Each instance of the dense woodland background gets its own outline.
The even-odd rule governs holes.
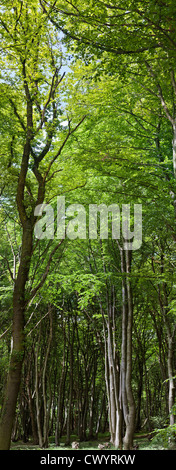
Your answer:
[[[30,439],[41,447],[48,447],[50,435],[58,446],[63,435],[68,446],[74,433],[80,441],[90,440],[109,431],[112,444],[117,448],[131,449],[135,432],[149,433],[159,428],[167,446],[173,444],[175,432],[176,320],[176,256],[175,252],[176,230],[176,85],[175,70],[176,48],[176,5],[174,0],[126,1],[46,0],[0,0],[1,67],[0,78],[0,239],[0,406],[1,410],[0,449],[9,449],[11,440]],[[34,234],[35,221],[34,210],[37,204],[50,203],[57,214],[57,195],[66,197],[66,205],[82,203],[88,212],[89,204],[130,204],[132,223],[134,204],[143,204],[143,239],[141,248],[135,251],[124,250],[123,239],[112,240],[110,222],[108,240],[79,239],[75,231],[75,239],[36,239]]]

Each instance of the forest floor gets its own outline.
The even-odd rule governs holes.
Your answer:
[[[147,436],[143,436],[139,434],[135,436],[134,443],[134,449],[143,450],[166,450],[161,439],[156,436],[150,440]],[[108,441],[108,435],[100,435],[98,440],[86,441],[81,442],[79,446],[79,450],[98,450],[98,445],[104,443]],[[11,450],[42,450],[38,445],[33,445],[30,441],[26,443],[21,441],[13,442],[11,446]],[[49,446],[46,450],[56,450],[60,451],[71,450],[71,446],[66,446],[64,440],[64,436],[61,440],[60,446],[57,448],[54,442],[54,438],[51,437]],[[71,442],[76,441],[77,438],[74,434],[71,438]],[[117,450],[111,444],[110,446],[110,450]],[[176,444],[172,449],[176,450]]]

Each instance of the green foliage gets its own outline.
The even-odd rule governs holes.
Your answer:
[[[110,5],[99,1],[76,0],[69,2],[57,0],[54,7],[48,2],[33,0],[28,2],[14,1],[0,1],[1,68],[0,81],[0,193],[1,197],[0,224],[1,245],[0,250],[0,391],[4,388],[11,350],[10,345],[14,287],[19,276],[23,233],[16,198],[19,179],[27,134],[32,132],[29,158],[24,187],[23,207],[29,220],[38,201],[40,181],[45,181],[45,203],[52,203],[56,215],[56,196],[65,195],[67,204],[82,203],[88,216],[89,204],[131,204],[142,203],[143,213],[143,246],[132,254],[131,273],[123,272],[118,242],[112,240],[109,220],[109,240],[81,240],[77,238],[73,241],[65,239],[61,247],[55,251],[59,240],[34,240],[28,279],[23,293],[25,301],[25,343],[26,353],[22,378],[22,391],[19,397],[21,408],[30,423],[29,402],[31,393],[33,406],[36,411],[38,391],[39,410],[43,413],[43,395],[47,403],[46,410],[54,410],[51,425],[56,428],[58,396],[62,399],[62,415],[59,422],[64,428],[70,398],[72,421],[85,418],[86,433],[93,408],[93,432],[95,433],[99,417],[107,424],[107,404],[104,398],[105,386],[104,371],[106,359],[106,327],[112,325],[113,353],[119,370],[121,360],[123,299],[122,294],[122,281],[129,280],[133,298],[132,383],[140,427],[146,419],[150,427],[162,427],[168,420],[167,400],[170,383],[175,377],[175,314],[176,310],[175,203],[176,183],[173,165],[173,122],[176,104],[174,23],[175,3],[171,0],[167,6],[154,1],[111,1]],[[158,430],[155,442],[167,447],[175,432],[175,424]],[[172,372],[168,367],[170,342],[173,357]],[[32,124],[28,125],[29,100],[32,104]],[[48,351],[51,325],[50,307],[52,311],[52,340]],[[17,363],[22,360],[22,352],[12,356]],[[21,418],[19,429],[25,426]],[[26,96],[27,85],[30,101]],[[176,413],[173,406],[169,413]],[[48,424],[52,417],[48,414]]]
[[[156,430],[156,435],[152,440],[154,445],[157,444],[162,444],[162,445],[165,449],[174,448],[175,446],[175,440],[176,424],[172,425],[170,425],[165,428],[157,429]]]

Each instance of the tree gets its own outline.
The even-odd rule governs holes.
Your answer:
[[[69,122],[69,131],[60,133],[60,144],[58,145],[55,140],[59,126],[58,120],[59,116],[59,88],[64,78],[64,73],[61,73],[61,53],[56,51],[54,32],[49,32],[41,9],[37,1],[26,4],[17,1],[11,3],[11,11],[4,3],[0,18],[2,41],[2,48],[3,52],[1,60],[5,77],[2,81],[6,81],[7,68],[9,77],[6,84],[6,94],[19,134],[12,134],[11,156],[13,160],[10,166],[11,172],[17,175],[17,183],[15,183],[16,205],[22,230],[21,254],[16,277],[14,281],[13,302],[13,347],[10,359],[9,371],[1,420],[0,435],[0,448],[5,449],[9,448],[12,428],[20,382],[25,345],[24,324],[24,317],[26,306],[34,296],[45,280],[51,263],[52,257],[63,241],[56,244],[51,252],[41,280],[37,286],[27,294],[27,284],[29,277],[31,261],[34,246],[33,241],[33,234],[35,221],[34,210],[35,206],[42,204],[46,195],[46,185],[50,186],[53,177],[57,171],[55,164],[70,137],[82,123],[84,117],[72,128]],[[16,151],[20,149],[18,156],[15,160]]]

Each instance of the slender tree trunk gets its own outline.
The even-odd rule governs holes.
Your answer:
[[[32,357],[31,353],[28,357],[29,361],[28,366],[28,372],[26,380],[27,391],[28,397],[29,410],[31,422],[32,432],[33,438],[33,442],[36,446],[38,443],[38,436],[36,423],[34,411],[33,400],[31,390],[30,378],[31,368],[31,363]]]
[[[93,439],[93,431],[94,419],[95,401],[95,384],[97,368],[97,362],[95,354],[95,351],[93,351],[93,366],[92,383],[91,392],[90,403],[90,407],[89,426],[89,440]]]
[[[123,275],[122,280],[122,335],[121,356],[121,371],[120,369],[121,377],[121,396],[123,411],[124,419],[126,415],[127,417],[128,411],[128,407],[126,389],[126,369],[127,365],[126,363],[127,341],[127,299],[126,284],[124,276],[125,274],[125,263],[124,252],[120,247],[121,263],[121,271]]]
[[[40,330],[38,339],[37,343],[37,347],[35,353],[35,387],[36,405],[36,410],[37,426],[38,432],[39,446],[42,447],[43,445],[43,440],[41,423],[40,410],[39,390],[39,378],[38,361],[39,349],[40,345],[41,333],[41,323],[40,325]]]
[[[169,388],[169,394],[168,399],[169,411],[170,421],[170,425],[173,425],[175,422],[175,417],[172,409],[173,409],[175,394],[175,389],[173,375],[173,340],[172,336],[169,331],[168,334],[168,368]]]
[[[175,179],[176,177],[176,123],[174,119],[173,128],[173,139],[172,143],[173,149],[173,167]]]
[[[125,418],[126,422],[126,431],[124,439],[124,449],[128,450],[133,447],[133,440],[135,424],[135,405],[132,388],[132,338],[133,316],[133,307],[131,285],[130,278],[129,278],[131,270],[131,256],[132,252],[126,251],[126,269],[127,277],[126,281],[127,287],[128,312],[127,331],[127,341],[126,364],[126,390],[128,405],[128,413]]]
[[[65,327],[63,327],[64,342],[63,357],[62,364],[62,368],[60,380],[58,396],[57,407],[57,418],[56,423],[55,438],[55,442],[56,446],[59,446],[60,442],[61,426],[62,409],[63,397],[63,392],[65,380],[65,374],[66,376],[65,367],[66,357],[65,350],[66,342],[65,331]]]
[[[174,342],[176,326],[172,326],[169,316],[167,315],[168,303],[168,298],[167,287],[165,282],[163,282],[162,291],[160,285],[158,288],[158,294],[161,312],[162,312],[164,322],[167,334],[168,351],[167,362],[168,375],[169,383],[168,406],[169,407],[170,425],[173,425],[175,422],[175,418],[174,414],[172,410],[174,403],[175,393],[175,389],[173,375],[174,377],[173,368],[173,360]],[[164,256],[162,251],[161,258],[161,273],[164,274]],[[176,140],[175,142],[175,153],[176,151]],[[175,130],[175,140],[176,138],[176,128]]]
[[[73,323],[72,338],[70,338],[70,332],[69,330],[70,348],[70,375],[69,394],[68,406],[67,421],[67,431],[66,444],[69,445],[70,445],[71,427],[72,408],[73,389],[73,348],[74,340],[75,326]],[[68,326],[70,329],[70,324]]]
[[[137,410],[136,425],[136,429],[139,431],[141,428],[141,403],[143,387],[143,361],[139,361],[139,375],[138,390],[138,394],[137,392],[138,398]]]
[[[36,445],[38,444],[38,436],[36,424],[34,413],[34,410],[32,398],[30,389],[30,385],[28,388],[29,407],[30,416],[31,422],[32,431],[33,439],[33,444]]]
[[[56,423],[55,438],[55,442],[56,446],[58,446],[60,445],[60,441],[62,425],[63,407],[63,393],[65,378],[66,373],[65,370],[65,364],[63,361],[62,371],[60,380],[58,396],[57,407],[57,418]],[[63,360],[64,362],[64,359]]]
[[[123,247],[122,249],[119,243],[117,243],[120,251],[121,261],[122,283],[122,336],[121,359],[121,396],[122,402],[123,412],[126,428],[124,439],[123,438],[124,449],[127,450],[131,449],[133,446],[133,441],[135,422],[135,406],[132,388],[132,337],[133,315],[133,307],[131,285],[130,277],[131,267],[131,257],[132,253],[128,250],[124,253]]]
[[[112,323],[111,312],[109,312],[107,323],[103,315],[104,328],[105,348],[105,374],[107,394],[108,398],[109,420],[109,425],[111,437],[111,441],[113,445],[117,448],[122,448],[122,413],[120,405],[119,396],[119,369],[115,350],[114,337],[112,330]],[[106,325],[107,327],[107,336],[106,333]]]
[[[80,365],[80,344],[79,339],[78,328],[76,329],[77,337],[77,373],[78,381],[77,390],[78,416],[78,432],[77,430],[79,440],[82,441],[83,441],[83,432],[82,413],[82,398],[83,394],[82,390],[82,381],[83,383],[82,377],[82,373]]]
[[[49,305],[49,312],[50,328],[46,353],[44,363],[43,373],[42,380],[43,400],[44,408],[44,427],[43,431],[44,437],[43,447],[47,447],[48,445],[48,440],[49,424],[49,420],[50,410],[52,398],[50,395],[50,397],[48,409],[47,408],[47,403],[46,384],[46,371],[48,359],[50,351],[51,344],[53,331],[52,311],[51,305]]]
[[[85,367],[85,380],[84,397],[83,411],[82,426],[82,437],[85,442],[87,438],[86,434],[87,426],[87,421],[88,403],[88,371],[86,370],[87,368]]]

